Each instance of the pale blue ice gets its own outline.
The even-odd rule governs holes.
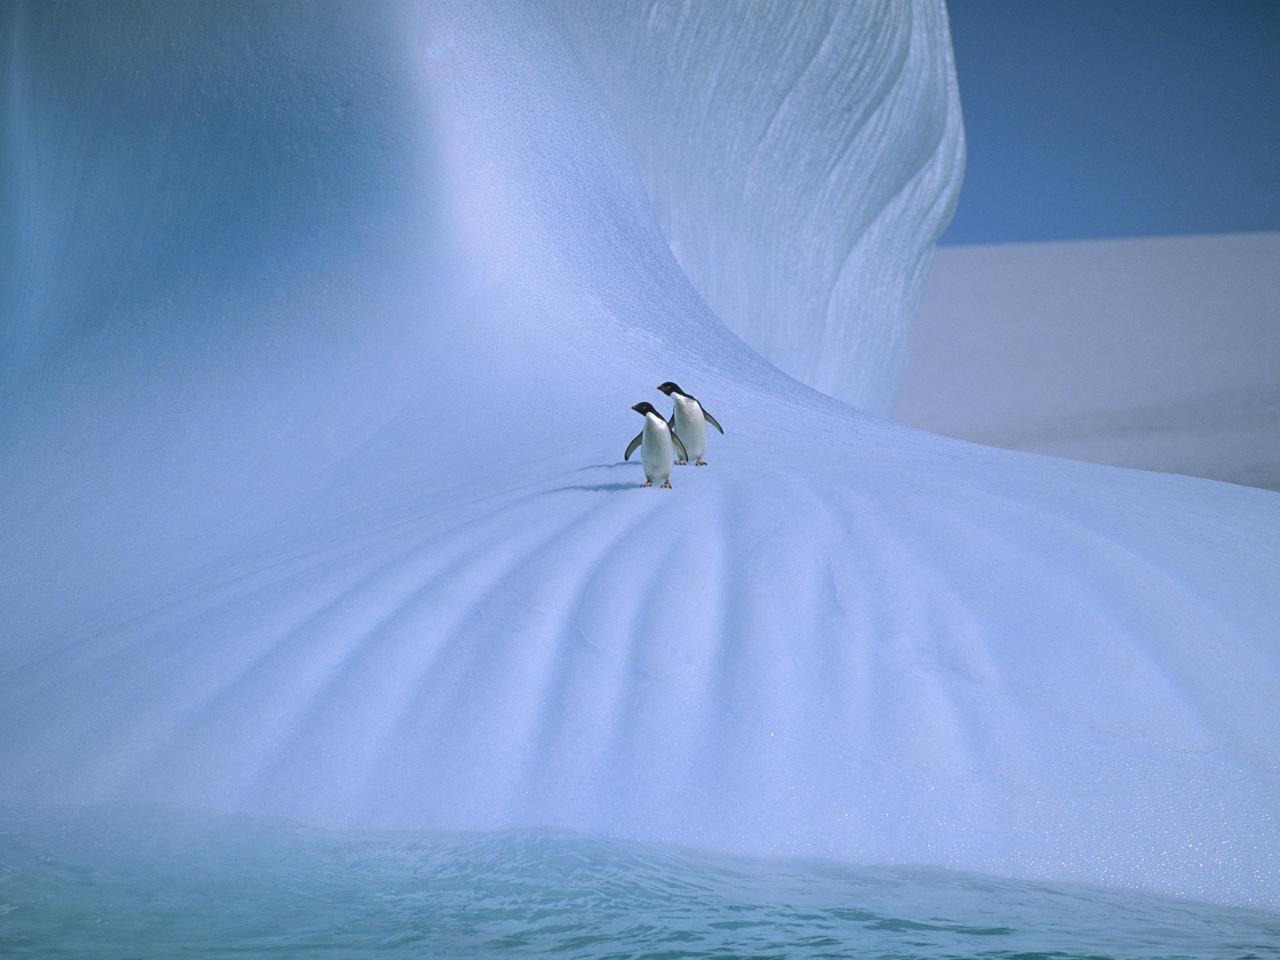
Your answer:
[[[994,450],[904,428],[880,417],[892,407],[933,243],[949,217],[964,164],[959,108],[942,3],[758,3],[741,17],[732,6],[435,0],[429,3],[8,3],[0,12],[0,181],[0,799],[10,804],[170,804],[346,831],[554,831],[754,857],[814,858],[1119,888],[1273,909],[1280,904],[1280,495],[1259,489]],[[640,489],[640,466],[620,461],[638,420],[629,407],[670,378],[704,400],[727,432],[712,435],[707,468],[676,467],[671,491]]]

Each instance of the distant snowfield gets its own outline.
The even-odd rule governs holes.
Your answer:
[[[1280,769],[1280,496],[1256,489],[1012,453],[933,436],[859,412],[782,374],[717,320],[674,260],[628,152],[561,21],[526,4],[433,3],[423,6],[218,9],[158,3],[147,18],[121,18],[114,4],[64,17],[35,5],[15,16],[4,149],[22,161],[2,239],[19,265],[5,318],[6,363],[0,601],[0,795],[5,799],[168,801],[360,827],[557,827],[736,851],[801,854],[1126,885],[1273,907],[1280,903]],[[713,437],[708,468],[678,467],[672,491],[640,489],[640,467],[619,460],[640,419],[627,408],[668,378],[699,395],[728,431]],[[930,230],[925,215],[896,229]]]
[[[935,257],[895,414],[906,424],[1001,447],[1280,489],[1280,233],[940,248]]]

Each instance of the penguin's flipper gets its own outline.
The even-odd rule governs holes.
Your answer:
[[[671,429],[670,432],[673,442],[679,450],[681,460],[686,461],[688,460],[688,455],[685,446],[674,430],[675,429]]]
[[[702,412],[705,420],[712,425],[724,436],[724,430],[712,415],[708,412],[704,408]]]
[[[640,446],[642,441],[643,431],[640,432],[631,440],[626,449],[624,456],[624,461],[628,461],[633,452]]]

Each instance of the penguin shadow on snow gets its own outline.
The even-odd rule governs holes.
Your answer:
[[[561,486],[548,491],[548,494],[570,491],[612,492],[643,489],[639,483],[610,483],[606,484],[589,485],[585,484]]]
[[[571,491],[602,492],[607,493],[641,489],[641,484],[636,482],[616,482],[612,483],[586,484],[573,484],[561,486],[547,491],[548,494]],[[576,473],[604,469],[612,469],[622,467],[637,469],[637,464],[620,460],[615,462],[589,465],[574,469],[571,473]]]

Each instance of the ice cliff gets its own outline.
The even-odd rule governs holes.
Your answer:
[[[644,181],[658,223],[683,271],[713,313],[767,359],[802,382],[877,414],[891,412],[905,364],[911,327],[923,292],[934,242],[952,215],[963,171],[963,133],[945,7],[933,2],[764,2],[729,10],[713,5],[562,0],[568,30],[598,81]]]
[[[22,799],[156,799],[353,825],[457,828],[544,825],[737,850],[789,852],[1126,884],[1272,906],[1280,900],[1275,743],[1280,739],[1280,497],[1263,491],[984,449],[895,426],[797,383],[726,328],[679,265],[658,223],[679,208],[634,154],[610,84],[585,65],[589,23],[535,4],[463,1],[380,5],[16,4],[5,11],[3,410],[0,539],[0,797]],[[619,462],[639,419],[627,408],[670,378],[700,395],[725,426],[704,469],[679,468],[673,491],[639,490],[638,466]],[[844,295],[905,304],[946,190],[903,191],[827,264],[862,245],[883,267],[861,280],[814,265]],[[853,165],[873,195],[885,170],[916,178],[933,137],[901,134],[901,112],[851,102],[871,119]],[[866,63],[931,44],[940,59],[895,74],[894,89],[937,89],[915,70],[947,75],[941,9],[921,4],[908,36],[865,48]],[[819,139],[813,170],[766,139],[758,163],[801,181],[774,199],[798,205],[826,195],[831,143]],[[747,228],[697,186],[715,173],[691,170],[685,188],[708,217],[686,255],[703,264]],[[797,250],[845,231],[811,210],[788,212]],[[779,76],[802,76],[813,42],[777,45]],[[819,342],[831,332],[797,301],[798,329]],[[718,45],[681,54],[714,77]],[[676,20],[671,35],[691,44],[704,28]],[[748,256],[714,282],[723,291],[748,270]],[[855,7],[872,24],[901,8]]]

